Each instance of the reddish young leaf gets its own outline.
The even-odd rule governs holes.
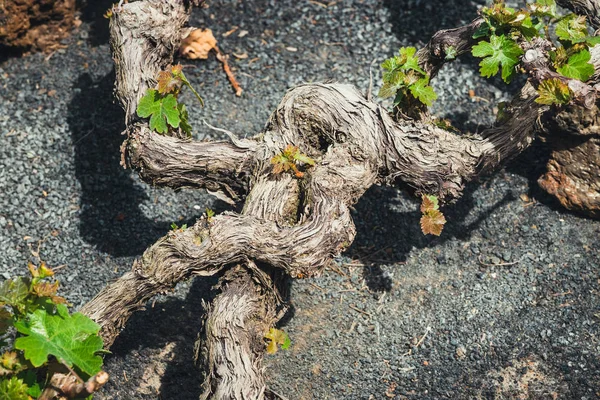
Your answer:
[[[420,209],[422,213],[426,213],[428,211],[433,210],[437,210],[439,209],[438,200],[436,196],[430,195],[423,195],[422,198],[422,202],[421,207]]]
[[[171,71],[173,75],[177,76],[181,74],[182,70],[182,65],[180,64],[176,64],[178,65],[172,66]]]
[[[59,286],[59,282],[55,281],[54,283],[42,282],[37,283],[33,287],[33,291],[40,297],[48,297],[56,304],[67,304],[66,300],[62,297],[56,295]]]
[[[174,93],[181,87],[182,83],[182,79],[170,71],[160,71],[158,78],[157,89],[160,94]]]
[[[432,234],[438,236],[441,234],[443,227],[446,222],[445,218],[442,213],[438,210],[430,210],[425,212],[421,218],[420,223],[423,234]]]

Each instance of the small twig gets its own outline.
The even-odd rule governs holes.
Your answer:
[[[67,364],[62,360],[58,359],[59,363],[67,369],[70,373],[79,383],[83,383],[83,379]]]
[[[488,266],[511,266],[519,263],[522,259],[521,257],[519,260],[512,262],[503,262],[494,264],[492,263],[487,263],[483,262],[481,258],[482,256],[480,255],[478,259],[478,260],[481,265]]]
[[[274,396],[278,399],[283,400],[289,400],[287,399],[289,398],[285,397],[277,392],[274,391],[274,390],[267,388],[266,391],[270,393],[270,394]]]
[[[360,263],[356,263],[352,262],[354,263],[343,263],[342,265],[346,267],[365,267],[366,265],[367,264]]]
[[[225,129],[215,127],[211,125],[204,120],[203,119],[203,123],[208,127],[213,130],[226,134],[230,139],[234,138],[235,136],[232,132]]]
[[[369,317],[371,318],[372,316],[371,314],[365,311],[361,310],[358,308],[351,305],[349,305],[350,308]]]
[[[366,95],[367,100],[370,101],[372,100],[373,78],[372,68],[376,61],[375,58],[371,63],[369,67],[369,86]]]
[[[309,0],[309,3],[325,8],[327,8],[329,7],[325,4],[314,0]]]
[[[222,53],[218,47],[219,46],[215,46],[214,49],[217,55],[217,60],[221,62],[223,66],[224,71],[226,74],[230,83],[235,91],[236,96],[241,96],[243,90],[237,81],[234,75],[229,66],[228,61],[228,56]]]
[[[319,286],[311,282],[309,282],[310,285],[321,291],[326,292],[326,290]]]
[[[349,276],[341,270],[332,264],[329,267],[331,270],[339,274],[340,275],[344,276],[348,278],[349,278]]]
[[[416,344],[415,347],[419,347],[424,341],[427,335],[431,330],[431,327],[427,327],[424,334],[423,335]]]
[[[368,266],[368,264],[371,264],[375,262],[386,262],[386,260],[374,259],[372,258],[376,255],[377,255],[382,252],[386,251],[392,247],[393,246],[387,246],[382,248],[381,248],[365,256],[359,257],[359,259],[363,264],[363,266]]]
[[[397,370],[401,372],[409,372],[417,368],[415,367],[407,367],[403,368],[398,368]]]
[[[565,296],[566,295],[572,294],[571,290],[569,290],[566,292],[552,294],[553,297]]]

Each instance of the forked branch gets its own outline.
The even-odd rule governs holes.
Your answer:
[[[189,10],[187,1],[139,1],[124,5],[111,21],[111,42],[117,70],[116,93],[127,113],[126,141],[123,147],[128,165],[138,171],[142,179],[152,184],[173,187],[205,188],[243,206],[241,213],[226,212],[218,216],[201,219],[188,229],[171,232],[150,247],[127,274],[107,287],[81,310],[100,324],[108,348],[132,313],[141,308],[153,296],[171,289],[179,282],[194,276],[207,276],[226,271],[221,281],[222,293],[212,305],[199,348],[204,356],[202,361],[206,374],[204,398],[229,399],[264,398],[266,392],[260,362],[264,344],[261,340],[267,328],[278,320],[282,301],[271,279],[276,274],[294,277],[309,277],[319,274],[325,266],[353,242],[355,230],[349,209],[373,184],[401,184],[417,193],[434,195],[449,200],[460,196],[467,181],[493,170],[525,149],[533,140],[535,122],[549,107],[534,102],[537,95],[531,84],[527,84],[506,108],[504,119],[478,136],[459,136],[428,123],[408,120],[396,121],[380,106],[366,98],[352,86],[337,84],[309,84],[296,87],[286,94],[262,131],[252,139],[211,142],[192,142],[154,133],[135,114],[138,101],[146,89],[153,86],[158,72],[172,61],[180,39],[187,31],[184,26]],[[478,19],[466,27],[440,32],[419,53],[428,72],[434,76],[443,63],[447,46],[453,46],[461,54],[473,46],[472,34],[482,22]],[[270,160],[291,145],[316,162],[300,178],[289,173],[275,173]]]

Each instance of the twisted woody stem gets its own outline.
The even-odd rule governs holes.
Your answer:
[[[351,86],[338,84],[310,84],[298,86],[288,92],[270,118],[263,132],[254,139],[204,142],[192,142],[154,133],[135,114],[137,103],[147,88],[154,86],[157,73],[171,62],[183,33],[191,4],[182,0],[148,1],[125,3],[111,20],[111,43],[117,71],[116,94],[126,112],[127,129],[123,160],[147,182],[160,186],[204,188],[231,202],[244,203],[241,213],[226,212],[218,216],[200,219],[188,229],[170,232],[151,246],[124,276],[102,291],[81,310],[101,325],[106,347],[110,346],[133,312],[141,308],[153,296],[171,289],[179,282],[194,276],[207,276],[224,272],[220,282],[222,293],[210,306],[197,351],[206,376],[202,398],[229,399],[264,399],[268,394],[260,366],[264,346],[263,335],[280,317],[284,306],[277,282],[282,276],[307,277],[316,275],[354,240],[355,230],[349,209],[373,184],[399,184],[417,193],[433,194],[448,200],[460,196],[466,182],[497,167],[526,148],[532,141],[535,122],[547,108],[534,102],[536,94],[531,85],[526,85],[507,108],[505,120],[476,137],[458,136],[433,125],[416,121],[396,121],[385,111]],[[463,52],[473,45],[470,32],[481,23],[476,21],[466,27],[438,33],[419,54],[432,76],[442,65],[437,50],[449,43]],[[317,162],[301,180],[289,174],[273,174],[269,160],[289,145],[294,145]]]

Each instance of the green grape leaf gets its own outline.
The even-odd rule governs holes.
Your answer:
[[[429,81],[427,78],[422,78],[413,84],[408,87],[412,95],[416,98],[422,103],[428,106],[431,106],[433,102],[437,99],[437,95],[431,86],[428,85]]]
[[[491,35],[490,42],[484,41],[480,42],[472,48],[472,54],[477,57],[485,57],[480,64],[480,71],[482,76],[489,77],[496,75],[501,65],[502,67],[502,79],[508,84],[514,75],[514,68],[519,62],[519,57],[524,53],[516,42],[502,35],[501,36]]]
[[[595,72],[594,66],[589,62],[591,59],[591,53],[587,50],[583,50],[577,53],[576,53],[569,57],[567,63],[558,68],[557,71],[562,75],[569,78],[577,79],[584,82],[588,80]]]
[[[419,66],[418,62],[418,58],[415,56],[416,52],[416,47],[403,47],[399,50],[400,58],[403,62],[401,68],[406,71],[407,70],[413,70],[418,72],[424,75],[427,73]]]
[[[600,44],[600,36],[590,36],[585,38],[585,43],[592,47],[596,45]]]
[[[19,277],[13,280],[7,280],[0,284],[0,305],[5,304],[13,306],[17,306],[20,304],[22,304],[27,297],[29,293],[29,281],[24,278]]]
[[[513,8],[508,7],[503,3],[498,2],[494,4],[490,7],[486,7],[482,8],[481,12],[492,25],[499,28],[500,27],[511,24],[517,18],[517,14]]]
[[[406,74],[402,71],[400,69],[396,69],[396,70],[391,71],[384,74],[384,82],[394,86],[398,87],[402,85],[406,77]]]
[[[286,332],[284,341],[281,345],[281,349],[283,350],[287,350],[291,345],[291,339],[290,339],[288,334]]]
[[[444,52],[445,54],[445,60],[454,60],[457,56],[457,51],[455,47],[453,46],[450,46],[446,47]]]
[[[290,347],[291,341],[288,334],[282,330],[274,328],[270,328],[269,332],[263,336],[268,341],[267,346],[267,354],[273,354],[277,352],[277,345],[281,345],[281,348],[285,350]]]
[[[488,37],[490,34],[490,27],[489,23],[485,22],[484,21],[477,29],[474,33],[472,37],[473,39],[477,39],[485,37]]]
[[[185,104],[181,103],[178,103],[177,107],[181,121],[180,126],[183,132],[189,137],[191,137],[192,130],[192,126],[189,123],[189,118],[187,110]]]
[[[381,68],[387,71],[392,71],[397,68],[397,61],[395,57],[390,57],[392,58],[387,59],[381,64]]]
[[[567,84],[566,84],[559,79],[553,78],[552,79],[548,79],[541,82],[537,90],[539,95],[535,101],[540,104],[550,105],[555,104],[559,105],[562,104],[567,104],[571,100],[572,94]]]
[[[137,113],[139,117],[146,118],[150,116],[149,128],[159,133],[166,133],[168,130],[167,123],[174,128],[179,127],[181,120],[179,111],[177,107],[177,99],[171,94],[163,96],[154,89],[148,89],[146,95],[141,98],[137,108]]]
[[[42,388],[40,384],[37,380],[37,375],[35,371],[31,369],[28,369],[18,376],[24,380],[25,384],[29,387],[27,391],[28,395],[36,399],[42,394]]]
[[[58,315],[52,315],[41,309],[35,311],[26,319],[15,323],[18,332],[24,335],[16,339],[14,345],[16,349],[23,350],[25,358],[35,367],[39,367],[47,362],[49,356],[53,356],[70,367],[75,367],[88,376],[92,376],[99,372],[102,364],[102,358],[96,354],[101,351],[103,346],[102,339],[96,334],[99,332],[100,326],[87,317],[80,313],[69,314],[67,307],[63,305],[57,305]]]
[[[29,400],[28,390],[28,386],[24,383],[22,379],[19,379],[15,376],[13,376],[9,379],[4,378],[0,379],[0,400]]]
[[[404,87],[399,90],[396,93],[396,95],[393,101],[393,105],[395,106],[399,106],[402,103],[406,96],[406,88]]]
[[[556,34],[558,38],[565,41],[576,42],[584,40],[588,36],[588,32],[586,24],[586,19],[582,16],[578,16],[574,14],[569,14],[556,24]]]
[[[520,25],[517,27],[525,39],[529,41],[538,36],[539,34],[539,30],[540,26],[534,26],[531,16],[527,15],[520,21]]]

